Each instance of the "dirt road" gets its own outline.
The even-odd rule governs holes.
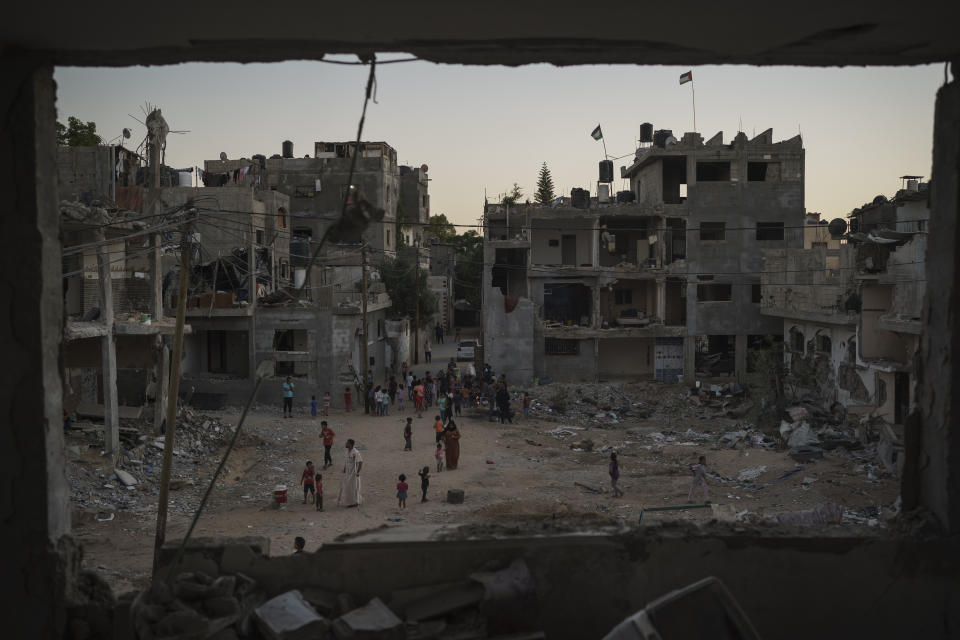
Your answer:
[[[757,448],[719,449],[718,436],[731,421],[702,421],[690,425],[692,431],[661,438],[656,432],[661,426],[651,421],[624,422],[612,428],[571,429],[566,434],[554,431],[563,423],[516,419],[513,425],[488,422],[484,410],[457,420],[462,432],[460,465],[457,470],[434,473],[432,412],[414,420],[413,452],[403,452],[403,424],[412,411],[380,417],[334,411],[328,420],[336,433],[333,466],[324,473],[324,512],[303,504],[297,485],[307,459],[322,467],[323,448],[318,436],[320,425],[302,411],[293,419],[282,419],[278,408],[253,412],[203,515],[195,536],[261,535],[271,538],[271,555],[290,554],[295,536],[305,536],[310,551],[342,534],[379,526],[433,523],[486,523],[555,516],[636,523],[643,507],[685,504],[690,483],[688,468],[702,454],[709,458],[711,500],[734,512],[771,513],[800,510],[830,501],[867,515],[892,504],[899,488],[891,477],[872,478],[846,453],[829,453],[817,462],[799,466],[782,451]],[[145,495],[140,508],[116,511],[113,521],[98,522],[95,509],[74,510],[74,532],[86,549],[86,565],[97,568],[118,592],[146,585],[154,545],[155,499]],[[211,456],[193,470],[196,488],[172,492],[168,539],[179,537],[187,529],[188,514],[199,502],[200,488],[207,484],[219,457]],[[343,449],[347,437],[355,439],[363,457],[362,507],[349,509],[335,505],[342,479]],[[613,499],[607,474],[608,446],[619,450],[624,498]],[[643,521],[670,518],[707,522],[714,516],[710,509],[648,513]],[[411,495],[406,510],[398,509],[395,486],[400,473],[407,475]],[[430,465],[432,478],[427,503],[420,503],[418,469]],[[278,510],[273,502],[273,488],[280,483],[289,486],[290,502]],[[443,499],[452,487],[465,490],[465,504],[446,504]],[[742,469],[767,468],[747,483],[736,480]],[[591,439],[593,451],[575,451],[570,442]],[[236,423],[236,412],[220,416],[225,423]],[[92,451],[83,464],[102,464]],[[802,466],[802,470],[774,484],[767,484]],[[148,491],[147,484],[132,491]]]

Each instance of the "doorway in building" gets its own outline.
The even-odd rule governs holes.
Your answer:
[[[574,266],[577,264],[576,259],[576,235],[563,235],[561,239],[561,260],[563,265],[570,265]]]

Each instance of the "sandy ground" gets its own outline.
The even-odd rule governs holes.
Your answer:
[[[734,481],[740,470],[766,465],[767,470],[751,484],[771,481],[799,466],[783,452],[755,448],[735,450],[717,448],[716,437],[724,424],[691,424],[697,432],[713,429],[710,439],[688,441],[681,435],[676,442],[659,445],[642,433],[657,430],[657,424],[623,423],[615,429],[587,429],[563,440],[547,433],[559,424],[518,418],[512,426],[487,422],[485,410],[459,420],[462,433],[460,467],[454,471],[434,472],[432,413],[414,421],[414,450],[403,452],[402,429],[410,410],[383,418],[336,411],[328,418],[336,434],[333,467],[324,472],[324,512],[303,501],[296,488],[306,460],[323,461],[318,422],[306,416],[283,420],[277,411],[259,411],[249,416],[242,445],[235,450],[194,533],[201,536],[262,535],[271,538],[271,555],[290,554],[294,536],[303,535],[310,551],[340,535],[383,525],[508,522],[517,518],[570,516],[636,523],[644,507],[685,504],[690,483],[687,467],[701,454],[707,455],[710,472],[730,480],[713,479],[709,488],[712,501],[733,510],[767,514],[808,508],[831,501],[857,511],[892,504],[898,488],[893,478],[870,480],[847,455],[830,454],[780,483],[750,490]],[[86,565],[99,569],[118,592],[146,584],[154,545],[155,508],[132,513],[120,511],[112,522],[97,522],[91,512],[74,512],[74,531],[86,549]],[[364,458],[361,507],[349,509],[336,506],[336,496],[342,481],[343,446],[347,438],[356,439]],[[589,437],[597,448],[610,445],[620,448],[623,498],[613,499],[607,473],[608,453],[572,451],[570,441]],[[713,517],[710,509],[646,513],[644,521],[669,518],[707,522]],[[398,509],[395,487],[399,473],[406,473],[411,489],[407,509]],[[420,503],[417,470],[429,464],[432,477],[427,503]],[[180,536],[189,524],[186,514],[170,513],[168,539]],[[290,503],[277,510],[271,493],[277,483],[290,486]],[[205,487],[217,462],[212,458],[196,470],[195,480]],[[457,506],[443,502],[447,489],[464,489],[466,502]],[[578,482],[603,491],[597,494],[574,483]],[[236,414],[223,416],[235,422]]]

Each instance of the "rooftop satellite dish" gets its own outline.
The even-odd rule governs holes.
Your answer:
[[[126,128],[123,128],[122,132],[123,138],[127,139],[131,138],[131,133],[130,129]]]
[[[428,170],[428,165],[424,164],[422,164],[420,168],[422,172],[426,173]]]
[[[221,161],[226,161],[228,158],[226,153],[225,152],[221,152],[219,156]]]

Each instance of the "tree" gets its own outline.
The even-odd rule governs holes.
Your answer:
[[[437,296],[429,290],[427,283],[428,274],[426,270],[419,270],[419,279],[417,275],[417,268],[414,255],[407,253],[397,258],[385,258],[379,266],[380,275],[391,301],[394,314],[399,317],[409,316],[412,324],[416,316],[417,304],[419,300],[420,329],[426,326],[437,310]]]
[[[428,224],[425,229],[425,235],[432,236],[442,243],[451,243],[456,236],[456,227],[446,218],[445,214],[439,214],[430,216]]]
[[[515,182],[514,183],[511,192],[502,198],[501,204],[504,205],[514,206],[518,204],[523,195],[521,187]]]
[[[85,123],[71,115],[68,119],[68,127],[59,122],[56,123],[57,135],[57,143],[61,146],[95,146],[102,143],[102,138],[96,134],[96,123],[91,121]]]
[[[545,205],[551,204],[555,198],[554,187],[551,174],[545,161],[543,163],[539,173],[537,185],[537,189],[535,195],[535,200],[538,204]]]
[[[483,237],[473,230],[469,230],[463,234],[456,236],[454,243],[457,248],[457,254],[454,277],[454,296],[456,300],[465,299],[473,309],[480,309],[481,303],[480,291],[481,287],[483,253]]]

